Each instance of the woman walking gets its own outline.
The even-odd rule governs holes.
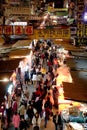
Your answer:
[[[15,130],[18,130],[19,129],[20,121],[20,116],[16,111],[14,115],[13,114],[13,119],[12,119]]]

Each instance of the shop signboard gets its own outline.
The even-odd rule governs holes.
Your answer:
[[[25,32],[24,33],[28,35],[34,34],[33,33],[33,26],[25,26]]]
[[[13,31],[13,30],[12,26],[7,25],[2,27],[4,27],[4,32],[3,33],[8,35],[12,35]]]
[[[80,44],[82,42],[82,38],[84,34],[83,25],[84,27],[83,19],[83,15],[84,5],[84,1],[80,0],[77,0],[77,19],[78,17],[77,26],[77,31],[78,43]]]
[[[63,29],[63,31],[62,29],[63,33],[62,37],[67,38],[69,38],[70,34],[70,29]]]
[[[17,35],[22,35],[23,33],[23,26],[14,26],[14,34]]]
[[[14,26],[10,25],[6,25],[4,26],[0,25],[0,35],[4,34],[11,35],[20,35],[24,34],[31,35],[34,33],[33,30],[33,26],[26,26],[16,25]]]
[[[50,30],[48,29],[37,29],[36,32],[36,37],[37,39],[42,38],[46,39],[49,38],[50,38]]]
[[[85,25],[85,36],[87,36],[87,25]]]
[[[78,5],[78,9],[77,7],[78,12],[82,12],[84,9],[84,5]]]
[[[71,36],[76,36],[77,32],[77,27],[70,27],[70,32]]]
[[[16,7],[12,6],[14,7],[6,7],[4,13],[5,16],[8,16],[11,15],[9,16],[20,15],[18,16],[23,15],[28,15],[29,16],[30,9],[27,7]]]
[[[5,0],[10,4],[19,4],[20,0]]]
[[[41,38],[48,39],[49,38],[53,39],[60,38],[69,39],[70,37],[70,28],[60,28],[62,29],[56,28],[51,28],[53,29],[49,28],[50,29],[36,29],[34,30],[34,34],[32,35],[30,35],[31,40],[33,38],[39,39]]]
[[[70,37],[70,28],[69,27],[65,28],[61,27],[62,28],[54,28],[40,29],[34,29],[33,31],[33,26],[25,26],[17,25],[13,26],[9,25],[10,26],[4,25],[6,26],[0,26],[0,32],[1,36],[3,33],[9,35],[23,35],[24,34],[29,35],[30,40],[31,39],[36,39],[34,38],[38,39],[42,38],[45,39],[52,38],[50,39],[62,38],[69,39]]]

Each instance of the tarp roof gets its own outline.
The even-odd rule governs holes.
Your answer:
[[[63,82],[64,90],[64,95],[65,99],[73,100],[81,102],[87,102],[87,74],[86,76],[87,72],[85,72],[84,73],[84,77],[79,76],[79,71],[80,73],[80,75],[82,71],[85,71],[83,70],[78,70],[78,68],[76,68],[76,64],[78,64],[72,59],[68,59],[67,62],[68,66],[70,67],[71,75],[73,79],[73,83],[67,83]],[[86,67],[85,70],[86,71]],[[84,69],[84,66],[83,67]]]
[[[84,84],[86,83],[79,84],[81,83],[63,83],[64,87],[64,95],[65,99],[67,99],[81,102],[86,102],[87,104],[87,85]]]

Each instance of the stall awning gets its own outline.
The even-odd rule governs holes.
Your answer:
[[[64,83],[66,82],[63,83],[64,89],[64,95],[65,99],[67,99],[81,102],[87,102],[87,87],[86,83],[82,82],[83,83]]]

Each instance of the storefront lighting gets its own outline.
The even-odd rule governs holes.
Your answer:
[[[9,82],[9,79],[7,78],[3,78],[5,79],[0,80],[0,82]]]

